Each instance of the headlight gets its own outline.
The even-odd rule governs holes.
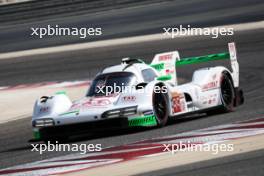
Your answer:
[[[120,112],[122,111],[119,110],[115,110],[111,111],[108,111],[106,114],[107,119],[108,118],[119,117],[120,116]]]
[[[112,110],[104,112],[102,116],[102,118],[110,118],[121,117],[133,115],[137,113],[137,106],[132,106],[134,107],[129,107],[125,108]]]
[[[122,114],[123,116],[127,116],[136,114],[137,108],[138,107],[131,107],[123,109]]]
[[[54,126],[54,120],[52,119],[36,119],[38,120],[34,120],[32,125],[34,126],[32,127],[43,127]]]

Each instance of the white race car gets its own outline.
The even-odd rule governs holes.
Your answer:
[[[123,59],[121,64],[108,67],[98,74],[92,82],[87,94],[82,98],[72,102],[65,93],[58,93],[52,96],[43,96],[36,101],[32,118],[32,123],[35,140],[51,140],[82,133],[89,133],[89,131],[132,127],[139,126],[165,126],[169,118],[175,118],[192,113],[211,113],[228,112],[232,111],[234,107],[242,104],[244,100],[242,91],[239,87],[239,66],[237,60],[236,49],[234,43],[229,43],[229,52],[182,59],[181,60],[177,51],[168,52],[155,55],[154,59],[150,65],[138,59],[131,59],[127,58]],[[184,84],[178,84],[176,70],[175,68],[186,65],[224,59],[230,59],[232,71],[222,66],[213,67],[196,70],[193,74],[192,81]]]

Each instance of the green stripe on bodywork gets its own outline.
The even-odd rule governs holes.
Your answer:
[[[129,125],[130,127],[139,126],[156,126],[157,124],[157,123],[156,119],[154,115],[150,115],[146,116],[138,117],[131,119],[129,119]]]
[[[194,64],[205,62],[219,60],[223,60],[228,59],[230,58],[230,54],[226,52],[226,53],[210,54],[210,55],[195,57],[183,58],[180,60],[176,62],[176,66],[181,66],[185,65]]]
[[[194,64],[196,64],[206,62],[219,60],[223,60],[228,59],[230,58],[230,54],[228,52],[224,52],[224,53],[211,54],[209,55],[194,57],[184,58],[180,59],[182,60],[176,61],[176,65],[177,67],[185,65]],[[164,63],[159,63],[157,64],[151,64],[150,66],[159,71],[163,70],[165,67]]]
[[[158,63],[160,64],[155,64],[149,65],[158,71],[165,69],[164,68],[164,63]]]
[[[173,77],[169,74],[170,75],[166,75],[158,77],[157,80],[161,81],[165,81],[173,79],[171,78]]]
[[[72,111],[60,114],[60,116],[65,115],[76,113],[79,113],[79,110],[75,110],[77,111]]]

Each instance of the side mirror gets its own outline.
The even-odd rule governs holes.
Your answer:
[[[172,78],[172,76],[170,75],[162,75],[164,76],[157,77],[157,80],[161,81],[165,81],[173,79]]]

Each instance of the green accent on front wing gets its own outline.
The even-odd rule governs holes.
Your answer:
[[[39,140],[41,138],[40,133],[38,130],[36,131],[33,130],[33,136],[35,140]]]
[[[142,126],[156,126],[157,124],[157,123],[156,119],[154,115],[149,115],[147,116],[138,117],[131,119],[129,119],[129,127]]]
[[[79,110],[74,110],[76,111],[72,111],[60,114],[60,116],[65,115],[76,113],[79,113]]]
[[[183,58],[180,60],[176,62],[176,66],[181,66],[185,65],[194,64],[205,62],[219,60],[223,60],[228,59],[230,58],[230,54],[227,52],[224,53],[212,54],[204,56],[192,57],[187,58]]]

